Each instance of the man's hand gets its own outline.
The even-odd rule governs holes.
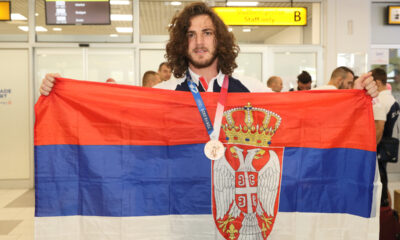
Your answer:
[[[55,78],[57,77],[61,77],[60,74],[56,73],[47,73],[43,79],[42,78],[42,83],[39,90],[41,94],[41,95],[48,96],[52,89],[55,83]]]
[[[354,83],[354,89],[364,89],[366,90],[368,95],[369,95],[373,98],[377,97],[379,93],[377,89],[377,87],[376,83],[373,79],[372,74],[371,72],[361,75]]]

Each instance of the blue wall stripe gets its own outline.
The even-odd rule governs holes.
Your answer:
[[[107,216],[135,216],[181,214],[211,214],[211,162],[203,154],[203,143],[192,145],[166,146],[103,146],[47,145],[35,147],[36,209],[36,216],[64,216],[68,215]],[[375,168],[375,152],[353,149],[334,148],[336,149],[285,148],[284,155],[279,211],[286,212],[346,213],[366,217],[370,216]]]

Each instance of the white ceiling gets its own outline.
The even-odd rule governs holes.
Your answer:
[[[140,0],[140,34],[148,38],[152,36],[169,35],[167,30],[169,22],[173,16],[183,8],[183,6],[194,1],[182,0],[183,4],[179,6],[172,6],[169,1]],[[38,34],[67,35],[99,35],[120,34],[114,29],[117,27],[132,27],[132,22],[122,21],[112,21],[110,25],[105,25],[59,26],[49,26],[45,24],[45,13],[44,0],[36,0],[36,12],[38,15],[36,18],[36,26],[43,26],[49,30],[46,32],[41,32]],[[252,31],[248,33],[243,32],[241,27],[234,26],[233,31],[238,42],[255,43],[264,43],[264,40],[285,29],[285,26],[251,27]],[[0,41],[2,34],[27,34],[17,28],[20,26],[27,26],[27,21],[12,21],[10,22],[0,22]],[[24,0],[11,0],[12,9],[12,13],[19,13],[27,17],[28,15],[28,1]],[[132,0],[129,0],[131,5],[111,5],[111,14],[132,14]],[[278,7],[290,7],[290,2],[275,2],[266,1],[260,2],[259,6]],[[311,7],[313,3],[307,2],[297,2],[292,4],[295,7],[304,7],[308,8],[308,19],[312,17]],[[225,6],[226,1],[219,0],[207,1],[216,6]],[[53,27],[60,27],[63,31],[53,31]],[[129,36],[129,33],[124,34]]]

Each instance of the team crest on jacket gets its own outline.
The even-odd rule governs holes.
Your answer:
[[[235,108],[225,111],[223,121],[221,134],[224,139],[225,154],[222,158],[213,162],[213,195],[212,199],[214,220],[219,231],[225,239],[234,240],[260,240],[267,239],[272,230],[278,211],[283,153],[283,147],[270,147],[272,138],[281,123],[281,117],[275,113],[265,109],[252,107],[250,103],[244,107]]]

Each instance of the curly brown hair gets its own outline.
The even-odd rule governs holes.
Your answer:
[[[172,69],[174,75],[177,79],[183,77],[188,68],[189,60],[187,54],[188,44],[187,33],[191,23],[190,20],[194,17],[200,15],[208,15],[211,19],[215,27],[216,53],[218,60],[218,69],[225,74],[230,75],[237,66],[235,60],[238,55],[240,49],[239,48],[235,41],[234,35],[228,31],[227,27],[215,12],[203,2],[196,2],[187,6],[176,16],[172,20],[169,29],[170,38],[166,46],[166,52],[165,56]]]

